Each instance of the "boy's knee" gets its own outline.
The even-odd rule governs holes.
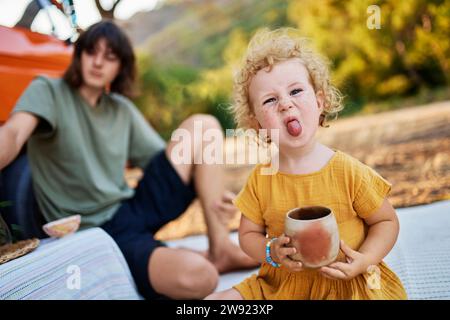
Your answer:
[[[217,286],[219,278],[219,275],[217,271],[214,266],[205,259],[204,260],[192,261],[186,267],[183,273],[178,275],[178,280],[179,284],[185,291],[189,291],[192,295],[192,299],[202,299],[213,292]]]
[[[202,124],[202,129],[205,130],[213,128],[214,129],[220,129],[221,131],[221,126],[219,121],[214,116],[206,114],[195,114],[188,118],[188,120],[195,123],[197,121]]]

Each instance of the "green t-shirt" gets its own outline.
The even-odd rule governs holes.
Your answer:
[[[52,79],[44,77],[38,77],[30,84],[17,103],[13,112],[26,111],[39,117],[41,121],[28,141],[27,150],[33,181],[33,186],[38,204],[47,222],[77,214],[81,215],[81,228],[100,225],[112,218],[122,200],[132,197],[134,193],[128,186],[124,178],[124,169],[128,160],[135,166],[145,167],[153,155],[165,147],[165,142],[145,120],[130,100],[118,94],[104,94],[95,108],[91,107],[77,91],[70,88],[63,79]]]

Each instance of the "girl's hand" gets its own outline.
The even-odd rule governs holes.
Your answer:
[[[283,234],[274,241],[273,241],[270,249],[271,257],[275,262],[280,264],[287,269],[292,272],[297,272],[303,270],[301,262],[295,261],[291,259],[288,255],[296,254],[296,249],[293,247],[285,247],[290,242],[290,238]]]
[[[339,262],[334,262],[327,266],[320,268],[321,274],[327,278],[334,280],[350,280],[363,273],[366,272],[370,264],[369,264],[365,255],[359,252],[352,249],[348,246],[341,240],[340,246],[342,250],[346,256],[347,263]]]

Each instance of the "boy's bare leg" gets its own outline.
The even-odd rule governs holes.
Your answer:
[[[190,132],[192,136],[192,161],[188,164],[176,164],[171,157],[171,153],[177,142],[170,142],[166,150],[168,158],[182,179],[187,184],[193,178],[198,196],[202,206],[207,227],[209,243],[209,260],[216,266],[217,270],[221,273],[233,270],[256,267],[258,263],[245,254],[238,245],[234,244],[229,237],[229,232],[227,227],[219,215],[223,213],[218,209],[216,204],[222,197],[224,193],[224,174],[223,165],[219,164],[205,164],[203,160],[201,164],[194,164],[194,154],[201,156],[208,143],[204,142],[201,143],[202,135],[194,138],[194,126],[196,122],[201,124],[203,132],[209,129],[215,129],[222,134],[222,130],[219,123],[214,117],[207,115],[194,115],[184,121],[179,127]]]
[[[220,210],[214,207],[214,202],[220,200],[223,189],[223,171],[221,166],[201,164],[177,164],[169,157],[176,142],[170,142],[166,150],[166,154],[183,181],[187,184],[194,178],[198,195],[202,204],[208,231],[210,247],[207,255],[188,249],[160,247],[154,250],[150,258],[148,266],[149,278],[154,290],[159,293],[174,299],[201,299],[212,293],[216,288],[219,278],[219,272],[255,267],[259,264],[249,257],[237,246],[231,242],[226,225],[219,220]],[[221,128],[216,119],[210,116],[197,115],[189,118],[182,123],[180,127],[186,129],[193,135],[194,121],[202,121],[204,130],[211,128]],[[204,148],[198,144],[193,147],[193,151]]]
[[[149,276],[150,282],[154,290],[158,293],[173,299],[202,299],[213,292],[217,286],[219,275],[214,265],[204,257],[192,251],[177,248],[159,247],[153,251],[149,261]]]

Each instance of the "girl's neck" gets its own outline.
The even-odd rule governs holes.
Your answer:
[[[81,96],[85,99],[89,106],[94,108],[97,106],[99,99],[104,91],[101,89],[95,88],[84,85],[82,85],[78,90]]]
[[[279,159],[279,170],[284,173],[295,174],[309,174],[318,171],[325,166],[334,154],[334,151],[320,143],[314,140],[312,143],[304,147],[293,150],[285,151],[284,152],[280,150]]]

